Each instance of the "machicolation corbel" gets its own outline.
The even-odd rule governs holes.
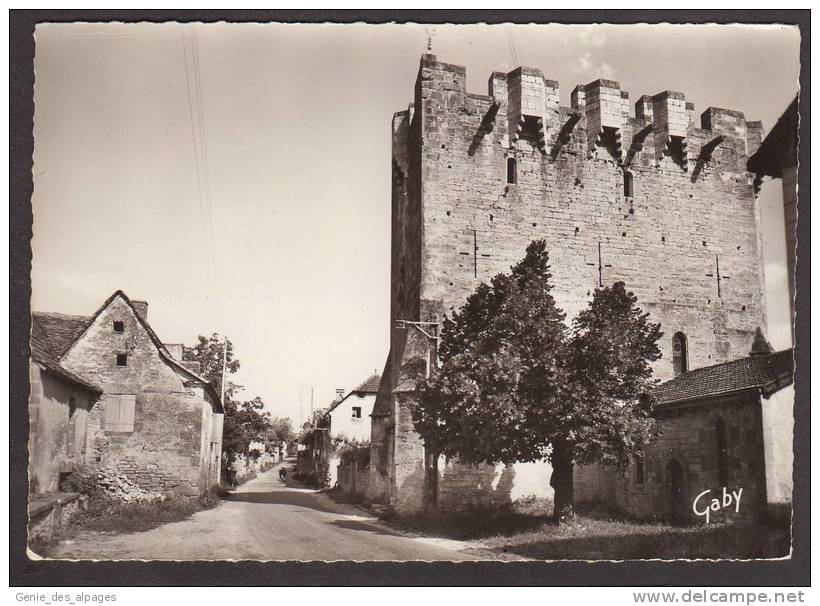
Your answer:
[[[505,105],[501,100],[494,98],[492,103],[483,117],[478,129],[474,136],[468,151],[468,156],[473,156],[475,152],[485,136],[494,130],[495,120],[499,110]]]
[[[575,111],[570,113],[567,120],[561,128],[551,151],[551,156],[553,160],[557,160],[564,146],[570,143],[572,137],[572,133],[575,127],[579,122],[582,115],[580,111]]]

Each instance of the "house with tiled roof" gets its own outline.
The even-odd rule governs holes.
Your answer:
[[[371,431],[371,415],[381,379],[380,374],[374,373],[345,395],[341,394],[323,411],[316,414],[311,425],[305,427],[302,437],[297,468],[300,474],[306,476],[315,476],[319,484],[332,487],[336,485],[340,460],[339,448],[342,443],[358,443],[369,442]]]
[[[67,473],[80,466],[104,467],[115,471],[146,491],[198,494],[219,483],[223,411],[220,396],[210,382],[198,374],[198,364],[181,361],[182,347],[163,343],[148,323],[148,303],[129,299],[122,291],[116,291],[90,317],[34,312],[32,316],[32,394],[30,405],[32,418],[31,469],[38,490],[56,490],[59,477],[43,471],[42,459],[54,453],[57,443],[67,442],[70,453],[60,465],[60,473]],[[75,397],[77,410],[73,414],[71,440],[58,438],[52,423],[46,427],[43,412],[54,390],[49,385],[57,380],[89,395],[83,398]]]
[[[360,442],[369,441],[371,432],[370,425],[370,416],[372,412],[381,379],[380,374],[374,373],[346,395],[331,405],[326,415],[329,420],[329,429],[331,436],[339,437],[343,436],[351,440],[356,440]]]
[[[576,500],[605,502],[632,516],[689,522],[706,521],[699,511],[715,497],[722,499],[723,490],[742,492],[740,506],[710,512],[710,521],[737,519],[756,519],[764,515],[787,516],[790,509],[792,486],[793,379],[794,375],[793,349],[774,352],[758,328],[749,356],[683,372],[655,388],[655,415],[660,431],[659,435],[624,468],[597,465],[575,468]]]

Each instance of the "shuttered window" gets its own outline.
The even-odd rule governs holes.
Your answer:
[[[106,395],[103,397],[105,408],[105,418],[104,427],[105,431],[116,432],[134,432],[135,404],[135,395]]]

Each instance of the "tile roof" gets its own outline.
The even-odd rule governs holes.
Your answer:
[[[369,394],[377,394],[381,380],[381,376],[377,373],[375,373],[354,389],[352,390],[342,398],[334,401],[326,411],[325,416],[335,410],[343,402],[349,397],[354,394],[368,393]]]
[[[31,360],[45,368],[49,371],[96,394],[102,394],[102,389],[91,381],[72,372],[64,368],[59,362],[57,358],[50,353],[50,345],[42,339],[40,335],[36,335],[32,330],[31,345]]]
[[[353,393],[378,393],[379,386],[381,381],[381,376],[377,373],[371,376],[362,383],[359,386],[352,390]]]
[[[794,365],[792,348],[771,354],[751,356],[707,367],[695,369],[681,374],[657,387],[655,393],[659,405],[688,400],[698,399],[752,389],[758,389],[775,391],[792,381]]]
[[[133,311],[137,320],[145,329],[156,346],[163,358],[199,383],[203,384],[210,394],[215,403],[218,412],[224,412],[221,397],[211,382],[180,362],[174,359],[142,314],[138,313],[133,303],[121,290],[117,290],[104,302],[92,316],[75,316],[57,313],[33,312],[32,317],[32,330],[31,334],[32,358],[44,365],[50,364],[53,372],[62,371],[80,381],[88,381],[71,373],[63,368],[59,360],[86,329],[115,298],[120,296]],[[35,343],[37,353],[40,358],[35,358]]]
[[[32,317],[32,344],[36,338],[41,349],[55,359],[59,359],[82,333],[90,322],[90,318],[85,316],[68,315],[56,313],[33,312]]]

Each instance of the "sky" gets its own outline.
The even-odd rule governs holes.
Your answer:
[[[509,71],[519,64],[542,69],[547,78],[561,82],[561,103],[568,106],[571,88],[598,78],[617,79],[632,99],[669,89],[683,92],[699,114],[710,106],[737,109],[769,130],[799,90],[799,32],[780,26],[688,26],[447,25],[143,24],[40,24],[36,31],[32,310],[89,315],[117,288],[133,299],[149,301],[149,321],[164,342],[194,344],[198,334],[227,333],[242,364],[235,381],[245,387],[242,397],[262,396],[272,414],[302,421],[312,407],[326,407],[339,387],[349,391],[384,365],[389,346],[390,190],[390,126],[392,114],[407,108],[428,34],[439,60],[467,66],[467,91],[484,93],[491,71]],[[770,181],[760,193],[770,341],[777,349],[790,346],[780,181]]]

